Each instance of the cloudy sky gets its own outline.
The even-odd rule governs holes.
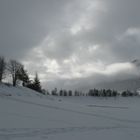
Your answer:
[[[55,87],[62,88],[82,88],[99,82],[108,80],[130,78],[134,76],[138,76],[139,72],[135,66],[131,64],[131,61],[135,59],[140,59],[140,0],[0,0],[0,54],[10,59],[15,59],[23,63],[30,74],[33,75],[37,70],[44,87],[51,88]]]

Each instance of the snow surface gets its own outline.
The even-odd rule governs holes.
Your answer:
[[[0,85],[0,140],[140,140],[140,97],[120,97],[114,98],[76,97],[65,97],[43,96],[36,92],[26,88],[22,87],[17,87],[15,88],[11,86]]]

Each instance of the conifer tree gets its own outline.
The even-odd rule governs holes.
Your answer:
[[[22,81],[23,82],[23,86],[27,86],[30,82],[30,80],[27,72],[24,68],[24,66],[22,66],[20,70],[18,72],[18,79]]]
[[[43,91],[41,90],[41,86],[40,81],[38,77],[38,74],[36,73],[33,83],[33,86],[34,90],[38,91],[39,92]]]

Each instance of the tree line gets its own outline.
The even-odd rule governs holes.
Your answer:
[[[120,92],[116,91],[117,90],[105,89],[99,89],[101,90],[95,89],[91,89],[90,91],[89,89],[88,95],[91,96],[101,97],[99,96],[104,97],[113,97],[120,96],[120,95],[124,97],[131,96],[136,96],[139,94],[135,91],[133,91],[133,92],[128,90]]]
[[[138,94],[136,91],[134,92],[128,90],[120,92],[116,91],[117,90],[105,89],[99,89],[101,90],[97,89],[91,89],[87,92],[86,93],[76,90],[75,91],[63,89],[59,90],[57,90],[57,88],[54,89],[50,92],[52,93],[47,93],[55,96],[87,96],[102,97],[115,97],[120,96],[120,95],[124,97],[133,96],[137,96]]]
[[[4,82],[3,81],[3,79],[8,78],[10,77],[12,81],[12,85],[15,87],[18,83],[20,81],[22,81],[22,85],[26,87],[30,88],[39,92],[40,92],[44,91],[42,90],[40,81],[37,73],[36,72],[34,80],[31,80],[28,74],[27,70],[25,70],[24,65],[19,62],[15,60],[10,60],[7,62],[5,58],[2,56],[0,56],[0,83]]]

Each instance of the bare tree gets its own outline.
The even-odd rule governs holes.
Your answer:
[[[15,60],[10,60],[10,61],[7,68],[12,77],[13,86],[16,86],[19,74],[19,72],[23,66],[23,65],[18,62]]]
[[[0,82],[2,82],[2,78],[3,79],[5,75],[6,65],[5,58],[0,56]]]

